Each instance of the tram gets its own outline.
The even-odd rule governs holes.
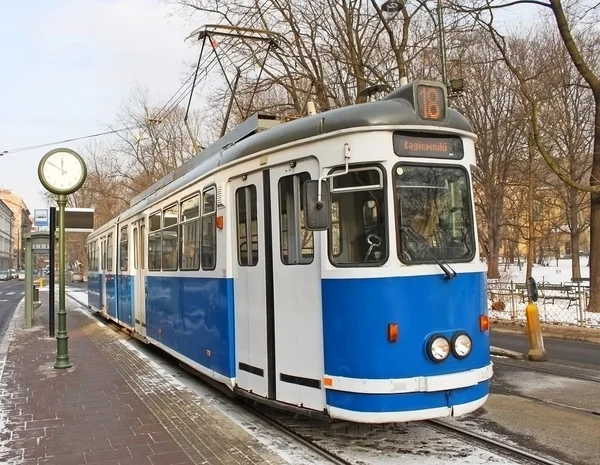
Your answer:
[[[467,119],[447,106],[446,88],[439,83],[417,80],[395,90],[379,100],[340,108],[283,123],[255,115],[131,201],[129,209],[88,235],[88,301],[91,308],[143,341],[155,345],[234,393],[281,408],[357,423],[403,422],[466,414],[485,404],[492,370],[487,312],[485,268],[479,257],[472,179],[476,138]]]

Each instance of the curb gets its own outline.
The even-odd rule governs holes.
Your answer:
[[[557,327],[553,325],[542,324],[541,328],[544,339],[555,339],[600,344],[600,329],[594,328],[575,328]],[[490,327],[491,333],[506,334],[513,334],[527,336],[527,330],[525,326],[519,326],[512,324],[499,324],[493,323]]]
[[[493,346],[490,346],[490,354],[493,355],[502,356],[511,358],[519,360],[524,360],[527,358],[526,354]]]
[[[23,297],[19,303],[18,303],[0,344],[0,381],[4,373],[4,369],[11,344],[14,338],[14,334],[20,318],[24,318],[25,297]]]
[[[81,301],[74,297],[68,292],[65,291],[65,294],[74,301],[78,303],[80,305],[87,309],[89,308],[89,305],[86,303],[81,302]]]

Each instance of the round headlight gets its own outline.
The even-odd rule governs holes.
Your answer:
[[[454,337],[453,348],[454,355],[458,358],[463,358],[467,356],[470,352],[472,348],[472,343],[470,338],[466,334],[462,333]]]
[[[440,362],[446,359],[450,352],[450,344],[446,338],[439,336],[435,336],[430,340],[429,347],[429,354],[433,361]]]

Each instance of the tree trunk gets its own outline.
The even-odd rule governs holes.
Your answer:
[[[580,278],[581,276],[580,266],[579,247],[579,239],[580,233],[576,232],[575,234],[571,234],[571,246],[572,268],[572,278]]]
[[[498,254],[496,253],[488,254],[487,261],[488,268],[487,273],[487,277],[492,279],[496,279],[500,278]]]
[[[570,235],[570,244],[572,263],[572,278],[581,278],[579,251],[579,239],[580,235],[578,217],[578,212],[579,208],[578,201],[578,192],[574,187],[569,187],[569,210],[571,228]]]
[[[534,257],[534,249],[535,245],[534,236],[534,220],[533,197],[534,188],[533,183],[533,159],[534,155],[533,144],[533,135],[530,129],[528,141],[529,163],[529,175],[528,198],[528,226],[527,249],[527,258],[526,279],[529,279],[532,275],[532,269]]]
[[[590,230],[590,256],[589,260],[590,268],[590,298],[588,311],[595,312],[600,312],[600,194],[596,193],[591,193]],[[600,92],[595,94],[595,121],[593,162],[590,179],[590,185],[595,186],[600,185]]]

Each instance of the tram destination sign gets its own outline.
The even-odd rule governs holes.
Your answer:
[[[463,143],[460,137],[452,136],[424,135],[425,136],[410,135],[402,133],[394,133],[393,138],[393,145],[395,154],[402,157],[437,158],[461,160],[464,156],[464,150]]]

